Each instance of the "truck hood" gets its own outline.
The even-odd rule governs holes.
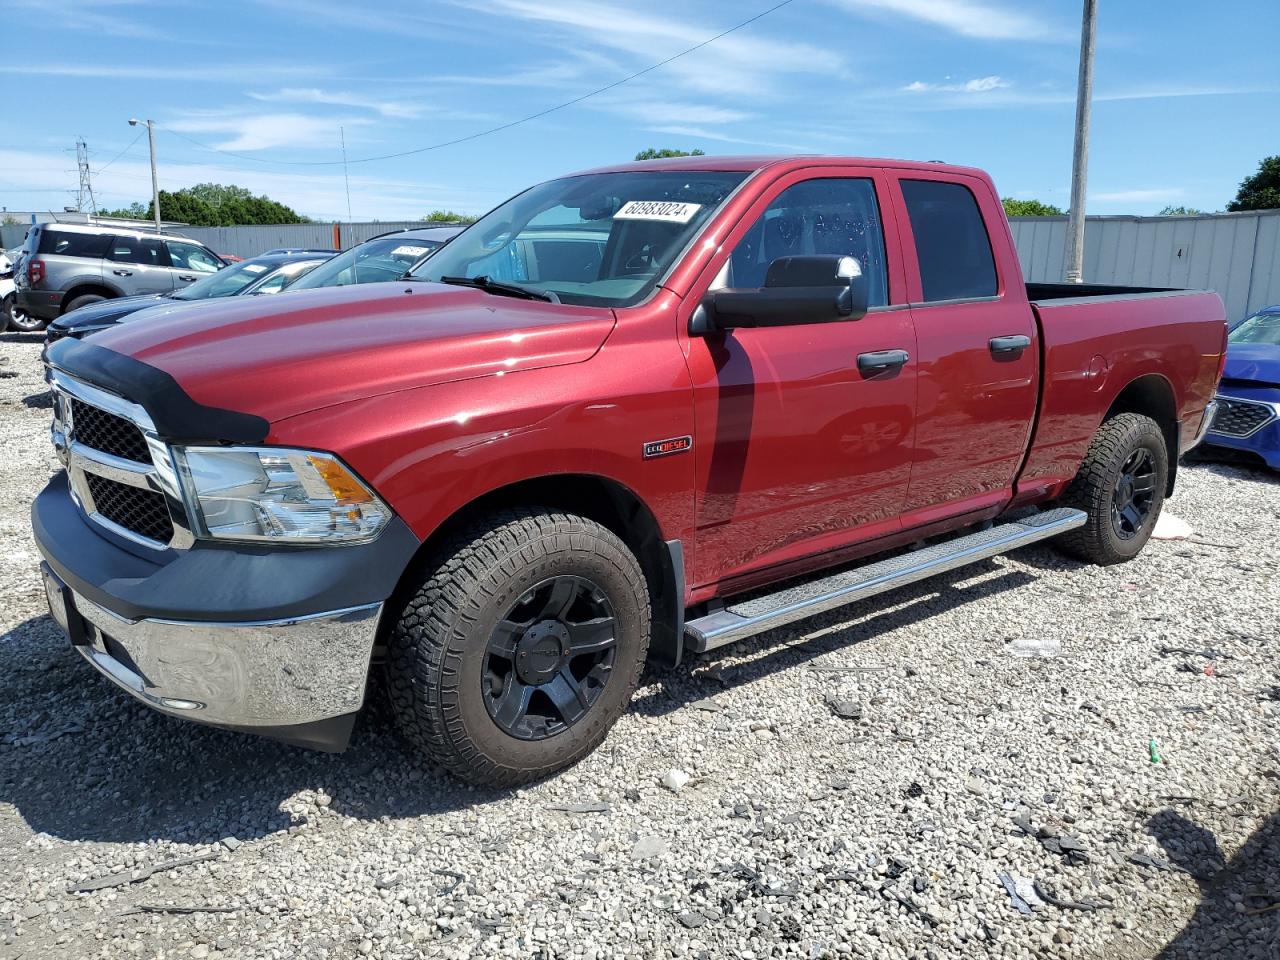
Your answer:
[[[1231,343],[1228,348],[1227,359],[1223,376],[1223,380],[1248,381],[1260,384],[1280,385],[1280,345],[1260,343]]]
[[[515,299],[468,288],[423,282],[393,282],[301,291],[268,297],[250,297],[194,302],[103,331],[92,338],[97,345],[167,372],[199,404],[256,415],[272,423],[313,409],[416,387],[585,361],[598,350],[616,323],[612,310]]]

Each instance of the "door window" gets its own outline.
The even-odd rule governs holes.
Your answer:
[[[153,266],[168,266],[168,259],[162,244],[159,240],[124,236],[114,237],[108,251],[108,258],[116,262]]]
[[[717,282],[716,287],[755,288],[762,286],[770,263],[779,257],[828,254],[855,257],[867,282],[868,306],[883,306],[889,301],[883,230],[874,186],[871,180],[862,178],[822,178],[798,183],[784,190],[768,207],[738,244]]]
[[[203,248],[193,244],[172,241],[168,241],[167,245],[173,266],[178,269],[206,273],[213,273],[218,271],[222,265],[215,257]]]
[[[96,259],[105,256],[110,241],[115,238],[105,234],[84,233],[46,229],[40,232],[39,253],[43,254]]]
[[[903,180],[901,184],[915,241],[925,302],[997,296],[997,278],[989,237],[977,203],[971,191],[962,184],[941,181]]]

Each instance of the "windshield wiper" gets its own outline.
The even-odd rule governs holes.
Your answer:
[[[466,286],[484,290],[495,294],[540,300],[553,303],[560,303],[560,299],[554,292],[537,290],[514,284],[494,280],[485,275],[475,277],[441,276],[437,282],[448,284]]]

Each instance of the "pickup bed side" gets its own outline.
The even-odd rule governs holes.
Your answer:
[[[1043,344],[1041,399],[1029,454],[1018,483],[1018,502],[1058,495],[1076,473],[1101,422],[1112,413],[1127,411],[1151,416],[1164,429],[1172,463],[1193,442],[1215,390],[1225,349],[1225,312],[1217,294],[1194,291],[1160,291],[1065,297],[1032,301]]]

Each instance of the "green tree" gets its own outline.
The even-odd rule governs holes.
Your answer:
[[[704,156],[704,151],[696,148],[691,151],[667,148],[648,148],[637,153],[634,157],[635,161],[691,156]]]
[[[1158,212],[1157,216],[1178,216],[1201,215],[1205,212],[1199,209],[1180,205],[1176,206],[1169,205],[1165,207]]]
[[[198,226],[215,226],[306,223],[310,221],[290,208],[263,195],[257,196],[242,186],[203,183],[174,192],[160,191],[160,211],[163,219]],[[102,212],[103,216],[118,216],[136,219],[152,219],[154,214],[151,203],[144,207],[139,203],[134,203],[128,209]]]
[[[469,224],[475,222],[476,217],[464,214],[460,214],[450,210],[441,210],[437,209],[420,218],[425,222],[436,223],[458,223]]]
[[[1227,204],[1227,210],[1232,212],[1280,208],[1280,155],[1263,158],[1256,173],[1242,182],[1235,200]]]
[[[99,209],[98,215],[103,217],[125,219],[142,219],[146,217],[148,208],[141,203],[136,201],[128,207],[111,210]]]
[[[1066,214],[1063,210],[1053,205],[1035,199],[1023,200],[1007,197],[1002,199],[1002,204],[1008,217],[1051,216],[1060,216]]]

